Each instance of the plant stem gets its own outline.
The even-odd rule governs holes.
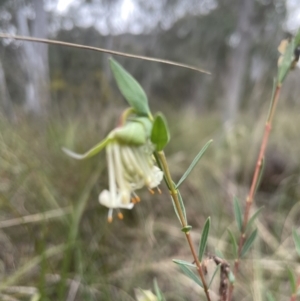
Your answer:
[[[172,179],[168,166],[165,155],[163,151],[161,151],[157,153],[164,172],[168,187],[169,187],[171,196],[173,200],[175,205],[183,228],[188,226],[187,222],[182,211],[178,197],[178,193],[177,190],[174,185]],[[207,300],[208,301],[212,300],[210,298],[208,286],[207,286],[202,268],[201,261],[199,261],[198,257],[195,250],[189,230],[188,232],[184,232],[190,248],[195,264],[196,264],[198,273],[203,285],[203,287]]]
[[[290,301],[296,301],[297,299],[297,291],[300,287],[300,274],[297,279],[296,290],[291,296]]]
[[[257,186],[263,158],[264,158],[267,144],[272,125],[272,123],[278,100],[280,95],[281,88],[281,84],[279,82],[277,85],[271,101],[271,106],[265,127],[264,133],[258,157],[256,162],[256,166],[252,180],[252,182],[249,193],[246,200],[246,207],[244,213],[243,224],[242,229],[242,233],[240,237],[238,249],[238,255],[235,261],[234,266],[234,274],[236,280],[237,274],[239,269],[240,257],[243,245],[245,241],[246,235],[246,229],[249,218],[251,208],[255,194],[256,188]],[[228,300],[231,301],[234,287],[232,283],[229,288]]]

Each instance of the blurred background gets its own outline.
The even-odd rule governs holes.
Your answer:
[[[142,202],[131,211],[126,211],[123,221],[115,219],[112,224],[107,224],[107,210],[97,203],[98,195],[107,185],[105,153],[81,163],[66,157],[60,149],[64,146],[81,153],[100,141],[115,125],[126,104],[117,88],[109,68],[107,54],[68,47],[27,42],[7,38],[0,40],[0,247],[0,300],[135,300],[134,288],[150,289],[155,276],[168,300],[199,300],[200,290],[179,272],[171,260],[177,258],[192,261],[166,189],[162,184],[162,194],[152,196],[146,191],[140,191]],[[212,226],[208,249],[211,254],[220,249],[231,264],[234,259],[227,232],[228,227],[237,234],[233,219],[232,199],[237,196],[243,206],[249,187],[263,131],[279,54],[277,48],[281,40],[294,34],[300,26],[300,8],[298,0],[165,0],[157,1],[129,0],[1,0],[0,5],[0,31],[9,34],[52,39],[181,62],[211,71],[211,75],[164,64],[114,56],[139,82],[146,91],[152,112],[161,111],[167,116],[171,133],[171,141],[166,150],[174,180],[179,179],[203,145],[212,138],[214,142],[191,175],[182,186],[182,194],[186,204],[189,223],[194,227],[194,242],[198,243],[205,218],[212,216]],[[295,68],[284,84],[267,152],[265,171],[254,207],[265,206],[258,224],[259,240],[243,273],[242,281],[236,288],[236,300],[263,300],[266,287],[281,300],[288,300],[289,288],[286,282],[286,266],[295,267],[296,258],[290,238],[290,229],[300,217],[299,158],[300,95],[299,68]]]

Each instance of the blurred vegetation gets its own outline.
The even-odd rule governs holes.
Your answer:
[[[12,287],[19,286],[39,290],[43,300],[66,299],[68,294],[79,284],[76,300],[134,300],[133,288],[140,287],[148,289],[152,287],[152,279],[156,276],[168,300],[198,300],[198,289],[177,270],[171,259],[180,258],[190,260],[183,236],[179,230],[167,189],[162,185],[162,195],[151,196],[147,191],[140,191],[142,202],[131,211],[125,211],[124,221],[116,220],[111,224],[107,224],[107,210],[98,204],[98,194],[107,184],[107,178],[104,153],[87,161],[79,162],[66,157],[61,150],[62,145],[78,151],[84,151],[107,134],[119,112],[115,108],[116,103],[111,99],[111,107],[93,107],[86,103],[79,104],[80,108],[63,115],[56,109],[44,123],[20,115],[17,125],[1,118],[0,154],[1,160],[0,176],[1,180],[0,194],[1,214],[1,291],[3,295],[13,296],[18,300],[29,300],[25,293],[12,294]],[[242,199],[246,197],[264,122],[264,111],[254,124],[250,115],[241,115],[232,131],[224,134],[218,114],[198,115],[185,110],[179,111],[167,106],[163,109],[170,126],[172,138],[166,152],[175,179],[179,179],[199,150],[210,138],[214,139],[213,145],[181,188],[186,201],[187,215],[196,239],[207,216],[212,216],[212,229],[208,244],[209,252],[214,253],[216,248],[222,251],[228,259],[232,258],[232,251],[227,248],[228,242],[227,227],[232,228],[233,213],[232,202],[233,194]],[[287,229],[298,220],[300,214],[299,201],[299,162],[297,154],[300,146],[296,138],[299,126],[296,111],[287,109],[283,104],[276,119],[268,152],[269,157],[262,186],[257,196],[257,206],[265,205],[258,223],[259,239],[250,257],[259,259],[259,266],[249,266],[245,264],[242,268],[242,281],[236,292],[237,298],[253,290],[252,277],[258,273],[262,282],[269,272],[274,276],[263,285],[279,296],[289,296],[288,287],[284,285],[285,265],[294,266],[296,262],[293,244],[287,234]],[[18,219],[14,226],[7,222],[27,215],[27,220]],[[61,248],[67,242],[68,249]],[[49,217],[54,212],[57,216]]]
[[[94,158],[81,162],[69,158],[61,150],[62,145],[78,152],[83,152],[98,142],[113,128],[126,105],[112,80],[108,67],[107,55],[70,48],[49,46],[50,87],[51,97],[47,115],[39,117],[24,113],[24,73],[19,67],[20,43],[8,41],[0,45],[0,54],[14,114],[12,119],[0,111],[0,300],[33,300],[39,293],[42,300],[134,300],[134,288],[151,289],[155,276],[168,301],[198,300],[202,291],[178,270],[172,259],[179,258],[192,262],[184,237],[180,231],[167,188],[162,184],[162,194],[151,195],[143,190],[139,192],[142,202],[129,211],[124,211],[124,220],[115,219],[112,224],[107,224],[107,209],[98,204],[98,193],[107,186],[107,173],[104,152]],[[215,140],[191,175],[182,185],[181,192],[185,199],[188,219],[193,228],[192,236],[197,244],[206,218],[211,215],[212,224],[207,250],[213,254],[220,249],[233,266],[233,252],[230,247],[227,227],[237,234],[234,223],[233,196],[237,196],[243,205],[248,192],[267,112],[278,55],[277,46],[285,34],[281,28],[287,14],[283,1],[255,1],[251,30],[251,45],[245,63],[247,67],[243,79],[239,114],[229,130],[224,131],[224,80],[228,75],[228,57],[234,48],[231,44],[235,35],[239,13],[237,0],[218,1],[215,8],[201,14],[188,13],[174,21],[169,27],[160,22],[157,27],[138,35],[128,34],[102,35],[92,26],[85,28],[74,23],[70,28],[64,30],[63,22],[77,17],[71,13],[61,21],[60,28],[52,37],[63,41],[129,52],[183,62],[210,70],[212,75],[208,76],[177,67],[122,58],[116,58],[145,87],[153,113],[160,110],[166,115],[171,133],[171,140],[165,151],[175,180],[180,178],[203,145],[210,139]],[[299,70],[294,70],[284,85],[267,152],[265,172],[253,208],[265,206],[257,222],[258,238],[253,249],[241,267],[241,275],[235,289],[235,300],[261,300],[265,300],[265,291],[270,290],[278,300],[288,300],[291,294],[287,278],[287,267],[296,268],[299,274],[299,263],[291,237],[290,229],[300,220],[300,173],[298,132],[300,126],[299,113]],[[165,1],[166,5],[160,14],[170,13],[171,1]],[[87,5],[96,1],[82,1]]]

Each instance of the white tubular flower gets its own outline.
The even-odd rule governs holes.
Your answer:
[[[153,149],[151,144],[147,143],[142,145],[129,145],[121,143],[116,140],[114,140],[106,146],[109,179],[109,191],[107,190],[102,191],[99,196],[99,202],[110,209],[108,215],[108,221],[112,222],[112,211],[117,208],[132,209],[135,203],[140,201],[134,191],[143,187],[146,186],[151,190],[159,185],[163,177],[163,172],[158,167],[154,165],[154,161],[152,154]],[[122,218],[122,214],[119,213],[119,217]]]
[[[132,209],[135,203],[141,201],[134,191],[145,186],[153,193],[152,189],[159,185],[163,177],[163,173],[158,167],[154,165],[155,161],[152,155],[154,148],[149,138],[151,131],[152,124],[150,120],[144,117],[140,117],[137,121],[130,121],[123,125],[113,130],[106,138],[84,154],[77,154],[65,148],[62,150],[68,155],[78,160],[89,158],[99,153],[102,149],[106,148],[109,180],[109,190],[103,190],[99,196],[99,203],[109,208],[108,221],[111,222],[112,218],[113,209]],[[118,214],[119,218],[123,218],[120,212]]]

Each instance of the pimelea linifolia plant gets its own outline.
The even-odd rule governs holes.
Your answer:
[[[188,223],[184,203],[179,188],[204,154],[212,141],[208,141],[200,151],[177,184],[172,179],[163,149],[169,141],[170,137],[166,120],[162,113],[153,115],[150,110],[146,94],[136,80],[114,60],[110,59],[110,65],[120,91],[131,106],[122,113],[117,127],[110,132],[106,138],[83,155],[77,154],[70,150],[64,148],[65,153],[76,159],[87,159],[97,154],[105,148],[108,167],[109,188],[102,191],[99,195],[99,202],[108,208],[108,222],[113,222],[113,210],[117,210],[118,218],[123,219],[121,209],[133,209],[134,205],[141,201],[136,191],[146,186],[152,195],[156,191],[160,193],[159,184],[164,180],[170,192],[175,212],[181,225],[181,230],[185,236],[193,258],[193,263],[180,260],[173,260],[189,278],[202,288],[208,301],[217,298],[218,300],[227,301],[233,300],[235,283],[238,279],[241,262],[252,246],[258,233],[257,228],[250,232],[251,226],[261,211],[261,207],[250,217],[250,212],[263,171],[265,152],[272,124],[282,85],[289,71],[295,67],[300,55],[300,30],[294,38],[282,41],[279,47],[280,57],[278,61],[278,73],[274,81],[274,85],[270,107],[249,193],[246,200],[244,214],[239,200],[234,197],[234,210],[237,227],[241,236],[237,239],[229,229],[229,233],[235,256],[233,272],[231,271],[229,263],[220,252],[208,255],[204,259],[211,221],[209,216],[203,226],[199,246],[197,252],[191,237],[191,227]],[[154,295],[151,291],[139,290],[136,296],[138,301],[162,301],[166,299],[154,279]],[[291,287],[290,301],[295,301],[300,294],[300,274],[297,278],[291,270],[288,271]],[[209,281],[205,278],[207,258],[216,264],[216,269]],[[219,292],[213,292],[210,287],[218,271],[220,275]],[[14,37],[18,39],[64,45],[66,43],[25,37]],[[300,257],[300,236],[294,228],[292,234],[297,252]],[[81,45],[82,48],[120,55],[124,53],[105,50]],[[271,301],[276,300],[270,292],[266,292],[266,298]],[[169,61],[140,57],[138,58],[169,63]],[[10,37],[12,36],[0,33],[0,37]],[[175,63],[176,66],[191,67],[181,64]],[[133,55],[124,54],[128,57],[137,57]],[[200,71],[198,68],[190,68]],[[67,44],[67,46],[76,46]],[[78,210],[82,210],[81,206]]]
[[[185,236],[193,258],[192,263],[181,260],[173,260],[187,276],[203,288],[207,301],[212,300],[210,286],[217,271],[221,272],[218,299],[224,301],[231,301],[233,297],[235,280],[238,276],[241,259],[247,254],[254,242],[257,235],[257,228],[249,234],[250,226],[261,211],[261,207],[250,218],[250,212],[263,170],[265,152],[274,116],[282,85],[289,71],[294,68],[299,58],[300,31],[295,38],[283,41],[279,48],[281,55],[278,61],[278,72],[274,85],[270,107],[251,185],[246,201],[244,215],[238,199],[234,198],[234,207],[235,217],[240,235],[239,240],[229,231],[235,255],[234,268],[232,273],[229,264],[222,256],[211,255],[207,256],[214,261],[217,267],[215,272],[208,283],[205,277],[206,268],[203,260],[210,228],[210,217],[208,217],[203,227],[199,246],[197,252],[191,237],[191,227],[188,223],[184,203],[179,188],[203,155],[212,141],[208,142],[197,155],[178,183],[174,182],[170,173],[166,157],[163,150],[170,138],[166,120],[162,113],[154,115],[150,111],[146,94],[136,80],[114,60],[110,58],[110,65],[120,90],[130,106],[121,116],[118,127],[113,130],[104,140],[83,155],[77,154],[69,150],[63,149],[67,154],[76,159],[84,159],[95,155],[106,147],[109,179],[109,190],[102,191],[99,196],[99,203],[109,208],[108,222],[112,221],[113,217],[112,213],[113,209],[117,209],[119,218],[124,218],[119,209],[132,209],[140,199],[135,191],[146,186],[152,194],[155,188],[160,192],[158,186],[163,178],[170,192],[175,212],[181,224],[181,230]],[[155,288],[156,296],[149,292],[142,290],[138,300],[165,300],[155,281]],[[292,292],[290,300],[296,300],[296,296],[299,294],[300,278],[296,281],[294,276],[291,276]],[[300,254],[300,238],[294,229],[293,235],[297,250]],[[267,297],[272,300],[272,295],[268,292]],[[196,275],[192,269],[196,270]]]

